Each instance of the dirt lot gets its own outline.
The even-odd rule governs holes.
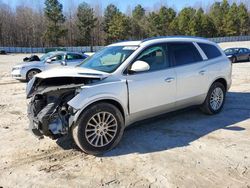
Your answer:
[[[0,187],[42,187],[46,186],[53,187],[127,187],[245,187],[250,188],[250,62],[237,63],[233,65],[233,84],[228,94],[224,109],[220,114],[213,116],[204,115],[197,109],[170,114],[153,121],[148,121],[127,129],[121,142],[115,149],[100,157],[88,156],[77,150],[75,146],[69,138],[60,139],[56,142],[47,138],[39,141],[28,132],[28,120],[26,116],[25,84],[14,80],[10,76],[11,67],[27,55],[1,55],[0,60],[0,137]]]

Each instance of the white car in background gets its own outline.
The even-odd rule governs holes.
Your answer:
[[[12,68],[12,70],[11,74],[13,78],[20,80],[24,80],[28,81],[32,79],[34,75],[48,69],[60,66],[75,66],[79,64],[85,59],[89,56],[79,53],[71,52],[57,51],[55,52],[51,52],[47,53],[40,58],[40,61],[23,62],[16,65]]]
[[[217,44],[202,38],[186,37],[162,37],[139,41],[122,42],[110,45],[95,54],[76,67],[67,67],[46,71],[36,75],[28,84],[26,92],[29,100],[28,111],[28,116],[30,120],[30,129],[38,137],[48,136],[54,139],[72,133],[74,141],[84,153],[99,154],[109,150],[118,144],[123,134],[124,128],[135,122],[168,112],[191,106],[199,106],[206,114],[217,114],[222,110],[227,92],[231,85],[232,64]]]

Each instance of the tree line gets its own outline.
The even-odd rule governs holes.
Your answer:
[[[135,6],[132,11],[125,13],[121,12],[114,4],[109,4],[103,12],[100,5],[92,6],[83,1],[76,9],[70,9],[66,12],[63,12],[63,5],[57,0],[45,0],[43,9],[34,9],[24,6],[19,6],[13,9],[7,4],[0,3],[0,46],[40,47],[59,46],[100,46],[123,40],[137,40],[150,37],[172,35],[185,35],[205,37],[237,36],[240,35],[250,35],[250,13],[245,3],[238,4],[234,3],[230,4],[227,0],[220,2],[215,2],[205,11],[201,8],[184,7],[179,13],[171,7],[163,6],[156,10],[148,11],[141,5]]]

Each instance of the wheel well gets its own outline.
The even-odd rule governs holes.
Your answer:
[[[27,72],[27,73],[34,70],[39,72],[43,72],[39,69],[37,68],[33,68],[28,71]]]
[[[220,84],[224,84],[223,85],[227,91],[227,83],[225,79],[224,78],[220,78],[216,80],[215,79],[214,83],[217,82],[222,83]]]
[[[125,121],[125,113],[123,108],[121,104],[118,102],[114,100],[110,99],[104,99],[102,100],[97,101],[93,103],[92,103],[85,108],[85,109],[89,107],[88,106],[103,102],[105,102],[113,105],[118,108],[118,109],[121,113]]]
[[[31,68],[33,69],[28,70],[26,74],[26,79],[29,72],[34,70],[38,72],[38,73],[43,72],[41,70],[36,68]]]
[[[26,76],[27,76],[29,72],[34,70],[38,72],[43,72],[39,69],[34,68],[29,70],[28,69]]]

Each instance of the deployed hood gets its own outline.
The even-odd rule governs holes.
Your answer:
[[[50,78],[67,77],[80,77],[97,78],[104,78],[110,75],[107,73],[91,69],[84,68],[80,67],[74,67],[66,66],[64,67],[56,68],[45,71],[40,73],[35,76],[38,78],[43,78],[41,79]]]
[[[42,93],[51,91],[56,90],[71,88],[77,87],[88,84],[98,81],[102,80],[110,75],[111,74],[91,69],[84,68],[78,67],[63,67],[59,68],[56,68],[45,71],[38,74],[34,76],[34,77],[28,84],[26,90],[27,98],[29,98],[33,96],[38,93]]]

